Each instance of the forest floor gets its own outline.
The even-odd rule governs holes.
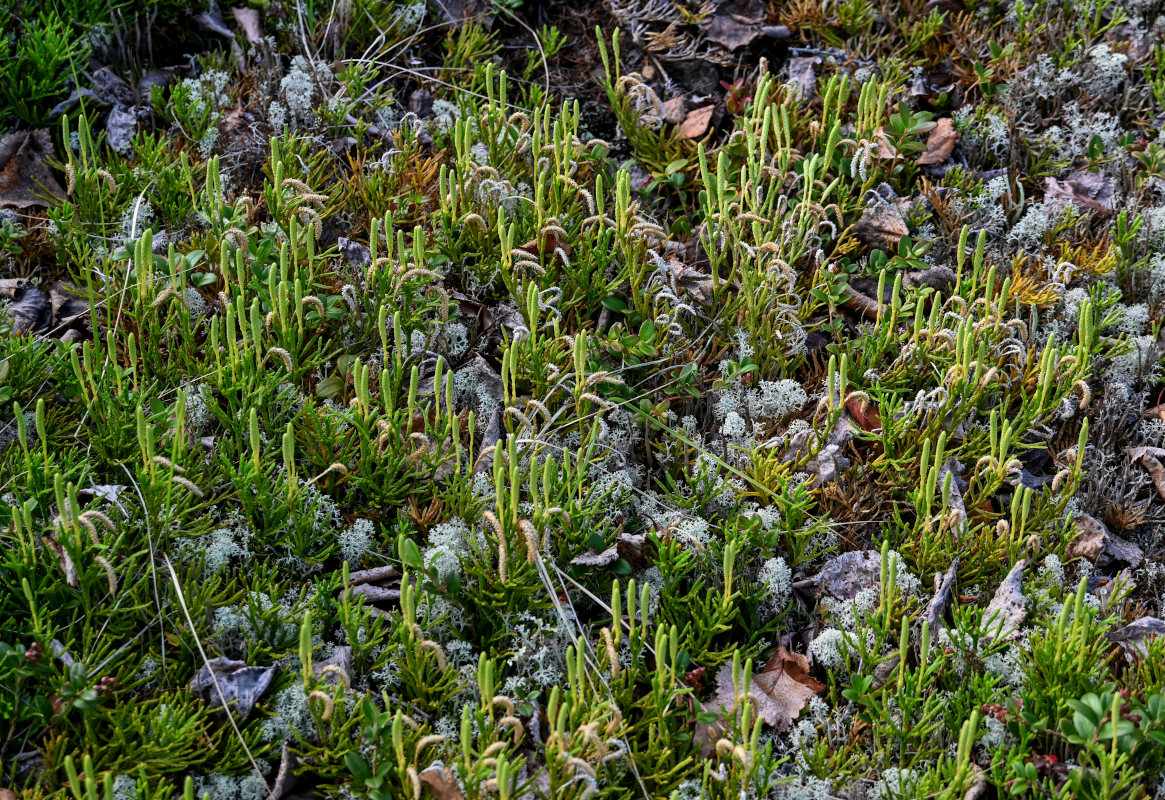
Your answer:
[[[182,0],[0,0],[0,647],[0,797],[130,800],[725,798],[1165,798],[1165,330],[1165,12],[1161,0],[706,0],[619,0],[590,4],[512,0],[256,0],[245,6],[186,6]]]

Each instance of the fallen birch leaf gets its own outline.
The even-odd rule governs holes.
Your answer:
[[[713,104],[688,112],[678,130],[679,138],[684,139],[696,139],[701,137],[708,131],[715,108]]]
[[[609,566],[620,558],[629,562],[633,568],[642,562],[642,549],[646,542],[646,534],[633,534],[622,532],[613,545],[601,552],[590,550],[572,559],[571,564],[583,566]]]
[[[13,333],[18,334],[31,335],[46,329],[51,326],[52,317],[48,294],[38,287],[30,287],[22,291],[20,298],[9,306],[7,310],[10,325]]]
[[[761,672],[753,675],[748,694],[755,702],[758,716],[779,732],[787,731],[801,711],[825,686],[809,674],[809,664],[806,656],[790,652],[781,646],[777,653],[771,657]],[[723,709],[722,713],[729,713],[734,709],[738,692],[734,683],[731,664],[724,664],[716,675],[717,685],[715,701]]]
[[[1114,191],[1112,185],[1105,176],[1084,169],[1075,171],[1062,181],[1052,177],[1045,178],[1045,196],[1067,204],[1073,204],[1081,210],[1094,212],[1104,215],[1110,214],[1113,209]]]
[[[899,654],[893,654],[878,663],[873,672],[873,681],[872,688],[877,689],[885,685],[901,662],[901,658]]]
[[[552,231],[544,231],[539,239],[532,240],[521,245],[517,249],[535,256],[539,256],[541,246],[541,252],[550,255],[556,255],[561,262],[564,256],[571,256],[572,248],[564,242]],[[562,250],[562,254],[558,254],[558,250]]]
[[[951,156],[957,143],[957,133],[950,118],[941,118],[936,122],[936,126],[930,133],[927,140],[925,152],[920,155],[917,162],[921,166],[937,166],[947,161]]]

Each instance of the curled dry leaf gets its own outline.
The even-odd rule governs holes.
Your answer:
[[[715,109],[715,105],[708,105],[688,112],[678,130],[679,138],[684,139],[696,139],[705,135],[709,128]]]
[[[782,646],[769,660],[761,671],[753,675],[748,695],[755,703],[758,715],[767,724],[781,732],[788,730],[806,704],[826,687],[809,674],[809,663],[806,656],[791,652]],[[716,675],[717,691],[712,704],[719,706],[723,713],[729,713],[734,709],[738,692],[733,680],[731,664],[724,664]]]
[[[583,566],[609,566],[620,558],[629,562],[634,569],[643,562],[642,550],[646,542],[646,534],[631,534],[623,531],[612,546],[601,552],[590,550],[572,559],[571,564]]]
[[[682,123],[685,115],[683,96],[678,96],[663,102],[663,119],[667,124],[678,125]]]
[[[1016,638],[1019,627],[1026,618],[1026,607],[1027,599],[1022,590],[1023,575],[1027,564],[1027,559],[1020,559],[1012,568],[1001,584],[984,612],[982,629],[987,641],[1000,640],[1006,641]]]
[[[788,65],[790,80],[797,86],[797,98],[801,100],[811,99],[816,93],[817,83],[816,67],[822,63],[822,57],[814,55],[815,56],[794,57],[789,60]]]
[[[897,204],[878,200],[867,206],[862,215],[854,225],[854,235],[868,247],[893,252],[901,239],[909,233],[907,225]]]
[[[434,763],[429,767],[419,773],[419,781],[428,788],[434,800],[464,800],[464,794],[451,769],[439,761]]]
[[[970,786],[963,795],[963,800],[978,800],[985,796],[990,786],[985,772],[979,765],[972,762],[972,770],[974,777]]]
[[[294,770],[299,760],[292,752],[288,742],[284,742],[281,753],[279,768],[273,785],[266,800],[281,800],[285,797],[296,782]]]
[[[341,597],[346,592],[351,595],[364,597],[369,611],[376,616],[386,616],[390,613],[371,604],[378,603],[398,603],[400,598],[399,582],[401,577],[399,571],[389,565],[350,573],[348,586],[339,588],[338,593]]]
[[[1086,168],[1075,171],[1062,181],[1052,177],[1045,178],[1045,193],[1047,197],[1068,204],[1072,204],[1083,211],[1107,215],[1113,211],[1114,193],[1113,186],[1107,178],[1099,173],[1091,173]]]
[[[876,550],[864,550],[844,553],[828,561],[816,576],[795,583],[794,588],[812,590],[818,598],[827,594],[839,600],[850,600],[863,590],[877,584],[880,578],[881,554]]]
[[[64,196],[64,192],[47,164],[47,159],[53,156],[53,142],[48,130],[38,130],[11,133],[0,139],[0,208],[9,207],[24,209],[35,206],[44,206]]]
[[[518,249],[531,255],[538,256],[540,252],[549,255],[555,255],[561,262],[563,255],[570,256],[572,252],[570,245],[566,244],[559,236],[552,231],[543,231],[539,239],[532,240],[520,245]],[[561,255],[556,251],[562,250]]]
[[[944,618],[952,602],[955,580],[960,559],[956,557],[945,573],[936,573],[934,581],[935,585],[934,594],[920,615],[919,620],[927,623],[933,640],[937,635],[938,631],[944,627]]]
[[[257,667],[223,657],[218,657],[205,663],[189,684],[191,691],[204,700],[220,714],[224,707],[230,708],[240,720],[247,718],[258,701],[273,683],[277,667]]]
[[[1124,563],[1136,568],[1143,561],[1144,555],[1140,547],[1109,532],[1103,522],[1088,515],[1080,515],[1074,522],[1079,535],[1068,545],[1067,552],[1070,557],[1084,558],[1102,569],[1116,562]]]
[[[1126,449],[1126,453],[1133,463],[1139,463],[1148,473],[1153,482],[1156,489],[1161,497],[1165,499],[1165,468],[1160,459],[1165,456],[1165,448],[1151,447],[1135,447]]]
[[[44,334],[67,341],[77,339],[81,332],[77,328],[85,324],[89,308],[88,303],[82,300],[60,282],[53,282],[46,291],[38,286],[18,290],[17,300],[7,308],[8,320],[14,332],[27,335]]]
[[[352,657],[352,650],[350,646],[345,645],[336,647],[331,656],[321,661],[313,661],[313,676],[322,682],[333,685],[342,683],[346,686],[350,686],[353,678]]]
[[[937,166],[947,161],[953,153],[957,142],[957,133],[950,118],[941,118],[936,122],[936,126],[931,130],[926,143],[926,150],[919,157],[917,163],[921,166]]]
[[[1157,637],[1165,635],[1165,621],[1155,617],[1143,617],[1115,631],[1110,632],[1107,638],[1111,643],[1119,645],[1125,653],[1127,659],[1131,660],[1135,657],[1143,658],[1147,656],[1147,643]]]
[[[734,15],[722,12],[714,15],[708,20],[704,32],[704,37],[709,41],[722,46],[728,50],[734,50],[746,46],[761,35],[761,27],[757,22],[744,18],[738,18]]]
[[[866,398],[852,394],[847,397],[845,404],[847,410],[859,427],[866,431],[871,431],[880,429],[882,425],[877,406]]]
[[[243,31],[248,43],[257,44],[262,40],[262,32],[258,10],[247,7],[232,7],[231,12],[236,22]]]
[[[899,654],[893,654],[878,663],[873,672],[873,681],[872,688],[876,689],[885,685],[898,667],[901,662],[901,658]]]
[[[811,486],[816,487],[836,480],[851,464],[850,460],[841,454],[841,450],[854,436],[856,428],[848,412],[843,411],[836,424],[814,456],[801,466],[800,470],[813,476]],[[807,429],[794,434],[782,459],[787,462],[798,461],[811,451],[810,439],[816,435],[814,431]]]

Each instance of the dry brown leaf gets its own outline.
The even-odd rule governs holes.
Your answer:
[[[221,712],[224,706],[228,707],[241,719],[245,719],[263,694],[272,686],[276,672],[276,666],[265,667],[249,666],[242,661],[236,661],[220,656],[205,663],[190,683],[189,687],[193,693],[201,697],[215,710]]]
[[[711,17],[705,29],[705,39],[719,45],[728,50],[734,50],[749,44],[761,34],[761,30],[759,26],[751,22],[747,22],[737,19],[733,15],[722,13]]]
[[[974,777],[970,786],[963,795],[963,800],[978,800],[985,795],[990,787],[987,778],[985,771],[977,764],[972,763],[972,770]]]
[[[678,130],[679,138],[684,139],[696,139],[701,137],[708,131],[715,108],[713,104],[688,112]]]
[[[875,133],[875,138],[877,145],[875,152],[877,158],[885,160],[892,160],[897,158],[899,154],[897,150],[892,144],[881,126]]]
[[[1027,559],[1020,559],[1012,568],[999,587],[986,609],[982,618],[985,640],[1009,640],[1017,637],[1019,627],[1026,618],[1026,603],[1027,599],[1022,590],[1022,582],[1024,570],[1027,564]]]
[[[571,560],[571,564],[582,566],[609,566],[621,558],[627,561],[635,568],[642,562],[642,550],[646,542],[646,534],[632,534],[623,532],[613,545],[601,552],[589,550]]]
[[[1130,660],[1136,656],[1143,657],[1147,655],[1146,648],[1147,642],[1154,638],[1165,635],[1165,621],[1154,617],[1144,617],[1108,634],[1107,638],[1110,642],[1118,645],[1125,651],[1126,657]]]
[[[292,753],[288,742],[283,743],[279,766],[274,784],[267,796],[267,800],[282,800],[287,794],[296,781],[294,771],[299,759]]]
[[[262,39],[262,33],[259,14],[258,10],[247,7],[232,7],[231,11],[234,18],[242,30],[248,42],[252,44],[258,44]]]
[[[866,207],[862,215],[853,227],[854,234],[865,246],[891,252],[895,251],[900,240],[910,232],[900,210],[896,204],[882,201],[877,201]]]
[[[960,559],[956,557],[945,573],[936,573],[934,594],[920,616],[920,620],[927,623],[929,628],[932,639],[937,638],[938,631],[943,627],[943,621],[946,613],[951,604],[955,580]]]
[[[1067,553],[1070,557],[1084,558],[1102,568],[1106,567],[1115,562],[1126,563],[1135,568],[1143,561],[1144,555],[1140,547],[1111,533],[1100,520],[1085,514],[1076,518],[1075,525],[1079,534],[1068,546]]]
[[[748,694],[755,703],[758,715],[768,724],[780,732],[787,731],[801,711],[825,686],[809,674],[809,664],[806,656],[790,652],[782,646],[769,660],[762,671],[753,675]],[[724,664],[717,673],[717,691],[713,702],[719,704],[724,714],[734,709],[737,692],[734,684],[731,664]]]
[[[1165,468],[1160,459],[1165,456],[1165,449],[1154,447],[1136,447],[1126,449],[1126,453],[1133,463],[1139,463],[1149,474],[1160,496],[1165,499]]]
[[[11,207],[23,209],[35,206],[45,206],[50,203],[39,195],[46,195],[53,199],[59,199],[65,194],[45,161],[54,155],[51,136],[47,130],[12,132],[0,139],[0,207]]]
[[[873,431],[881,428],[882,424],[877,406],[865,398],[851,394],[846,398],[845,406],[856,423],[865,431]]]
[[[685,115],[684,110],[684,96],[678,96],[663,102],[663,119],[667,124],[677,125],[682,123]]]
[[[942,164],[948,160],[952,154],[957,143],[957,133],[950,118],[940,118],[926,140],[926,150],[918,159],[919,166],[936,166]]]
[[[464,794],[451,769],[443,764],[436,763],[419,773],[419,779],[429,790],[434,800],[464,800]]]
[[[571,256],[572,248],[564,242],[552,231],[543,231],[540,239],[531,240],[519,246],[518,249],[531,255],[540,256],[540,245],[542,252],[548,255],[554,254],[562,261],[562,255],[556,252],[561,249],[564,256]]]
[[[1045,193],[1047,197],[1058,200],[1066,204],[1073,204],[1081,210],[1108,216],[1113,210],[1114,190],[1110,181],[1104,175],[1090,172],[1085,168],[1073,172],[1062,181],[1052,177],[1045,178]]]
[[[817,575],[805,581],[799,581],[795,588],[812,588],[818,597],[827,594],[839,600],[851,600],[862,590],[876,585],[880,579],[881,555],[878,550],[848,551],[827,562]]]
[[[1165,404],[1161,404],[1148,409],[1144,411],[1143,416],[1146,419],[1155,419],[1165,421]],[[0,281],[0,285],[4,282]]]
[[[822,59],[819,55],[789,58],[788,67],[791,82],[795,83],[797,87],[797,98],[803,100],[810,99],[815,95],[817,86],[816,66],[822,63]]]

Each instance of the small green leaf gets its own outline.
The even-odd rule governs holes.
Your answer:
[[[614,312],[621,313],[626,313],[628,309],[626,302],[617,296],[613,295],[608,295],[601,300],[601,304],[606,308]]]

